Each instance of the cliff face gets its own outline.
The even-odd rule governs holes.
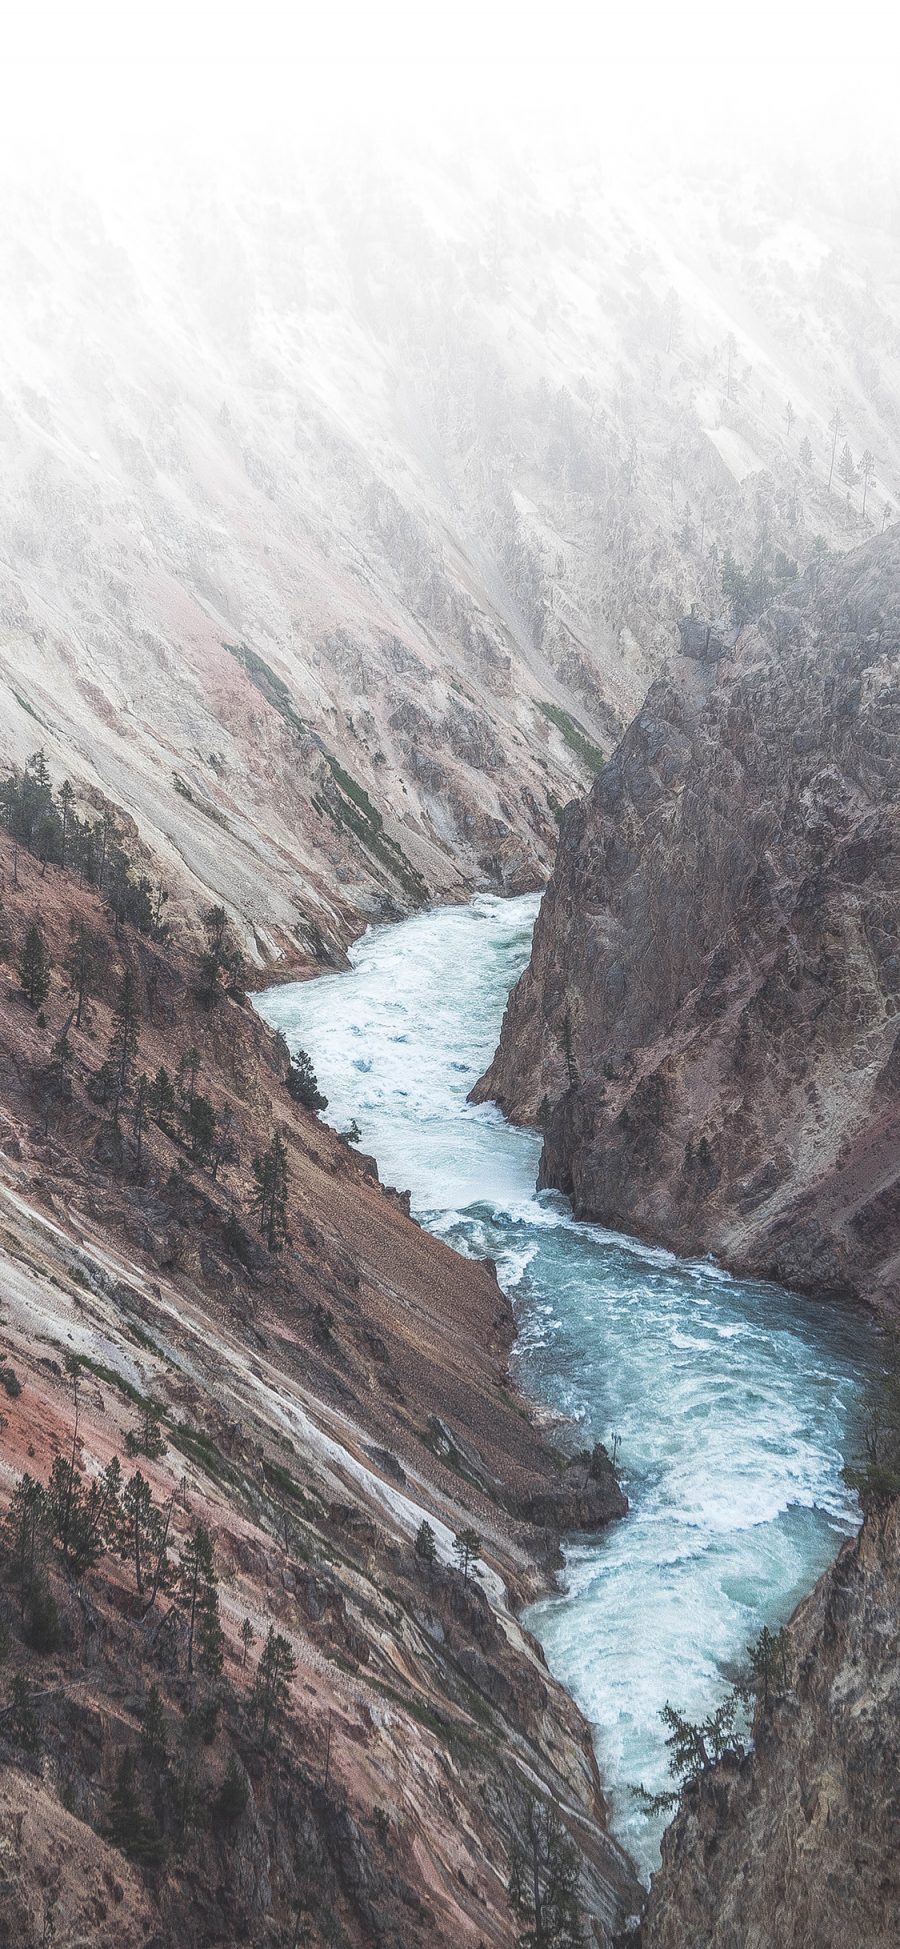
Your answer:
[[[870,1513],[859,1536],[844,1546],[837,1560],[798,1611],[790,1630],[795,1679],[784,1697],[757,1708],[753,1755],[717,1765],[688,1791],[664,1840],[662,1869],[654,1878],[642,1938],[645,1949],[766,1949],[773,1944],[813,1949],[893,1949],[900,1910],[900,1872],[896,1842],[900,1805],[896,1757],[900,1732],[900,1670],[896,1655],[900,1589],[900,1508]]]
[[[810,1290],[862,1293],[888,1308],[896,1300],[900,1154],[897,1096],[900,989],[900,541],[887,537],[850,557],[809,610],[781,608],[735,638],[686,623],[670,677],[656,685],[590,793],[564,816],[557,862],[539,915],[531,962],[510,999],[496,1058],[478,1088],[517,1119],[545,1122],[541,1181],[569,1192],[579,1213],[688,1252],[713,1251],[732,1265]]]
[[[612,1474],[547,1449],[506,1375],[512,1313],[489,1268],[460,1258],[415,1226],[366,1161],[289,1097],[284,1052],[247,1003],[223,992],[209,1010],[197,997],[197,943],[184,924],[171,940],[112,926],[97,895],[2,837],[0,1213],[3,1283],[0,1442],[0,1856],[3,1862],[2,1942],[82,1941],[138,1949],[146,1945],[340,1943],[347,1949],[429,1949],[452,1944],[510,1949],[517,1931],[507,1901],[510,1854],[532,1792],[557,1804],[580,1853],[583,1901],[605,1943],[637,1898],[628,1859],[611,1839],[588,1728],[514,1614],[557,1560],[557,1528],[604,1523],[625,1507]],[[88,1568],[67,1569],[59,1531],[38,1533],[30,1570],[5,1523],[12,1495],[26,1472],[46,1489],[55,1462],[91,1495],[115,1455],[129,1483],[140,1470],[159,1522],[168,1510],[167,1571],[154,1602],[139,1577],[125,1509]],[[211,1534],[225,1646],[221,1675],[190,1664],[177,1572],[199,1521]],[[286,1147],[289,1239],[274,1255],[252,1217],[253,1161],[277,1128]],[[126,970],[140,1016],[133,1082],[116,1116],[95,1095]],[[284,1637],[298,1666],[267,1733],[254,1700],[257,1668],[270,1624]],[[35,913],[53,964],[41,1011],[28,1007],[14,974]],[[218,1167],[188,1134],[186,1089],[209,1101],[231,1141]],[[93,942],[90,990],[78,1028],[64,960],[81,923]],[[162,1120],[145,1097],[139,1119],[137,1072],[178,1074],[181,1092]],[[479,1532],[480,1569],[467,1582],[454,1560],[453,1536],[470,1525]],[[165,1726],[163,1747],[141,1735],[153,1686]],[[53,1629],[34,1625],[34,1590],[56,1608]],[[435,1532],[433,1564],[413,1547],[423,1518]],[[135,1806],[122,1805],[120,1768],[130,1753]],[[160,1442],[144,1440],[148,1402],[161,1421]]]

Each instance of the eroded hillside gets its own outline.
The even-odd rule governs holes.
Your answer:
[[[2,843],[4,979],[0,988],[2,1303],[3,1700],[0,1727],[6,1930],[20,1942],[212,1943],[511,1944],[516,1934],[506,1889],[530,1794],[557,1804],[579,1855],[582,1898],[605,1942],[637,1897],[630,1866],[610,1838],[588,1730],[514,1615],[555,1559],[557,1527],[608,1521],[625,1507],[606,1458],[568,1460],[545,1445],[506,1375],[512,1314],[489,1268],[462,1259],[418,1229],[366,1161],[290,1096],[287,1054],[241,997],[234,961],[203,970],[204,932],[137,907],[144,926],[111,916],[107,896],[6,838]],[[287,1239],[254,1210],[254,1163],[278,1133],[285,1149]],[[191,1605],[189,1564],[199,1524],[210,1536],[217,1601]],[[271,1699],[259,1674],[271,1625],[288,1673]],[[477,1563],[459,1567],[453,1537],[475,1527]],[[423,1520],[431,1525],[434,1551],[415,1547]]]

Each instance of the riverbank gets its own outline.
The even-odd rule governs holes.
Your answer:
[[[569,1543],[565,1589],[528,1615],[555,1669],[594,1724],[601,1774],[612,1790],[615,1830],[649,1870],[656,1863],[660,1822],[648,1824],[629,1792],[640,1779],[654,1791],[668,1784],[658,1711],[670,1695],[687,1711],[708,1710],[763,1622],[780,1622],[815,1581],[855,1523],[855,1506],[839,1475],[853,1429],[867,1363],[864,1323],[766,1285],[739,1282],[709,1263],[687,1263],[574,1221],[564,1199],[534,1190],[541,1139],[507,1124],[492,1105],[467,1105],[467,1092],[492,1050],[508,990],[527,957],[536,901],[485,898],[367,935],[351,952],[352,973],[270,993],[261,1004],[269,1020],[310,1051],[339,1128],[355,1119],[384,1176],[410,1188],[413,1213],[426,1228],[467,1254],[494,1259],[519,1326],[513,1367],[529,1395],[561,1417],[560,1428],[576,1446],[617,1437],[632,1512],[598,1543]]]

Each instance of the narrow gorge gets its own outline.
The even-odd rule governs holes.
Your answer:
[[[61,32],[14,86],[0,132],[0,1949],[897,1949],[900,1927],[900,306],[895,96],[874,57],[863,96],[844,48],[830,79],[781,18],[763,64],[727,19],[686,60],[682,14],[634,18],[640,61],[590,60],[549,21],[533,62],[520,9],[493,61],[490,20],[415,16],[434,58],[417,66],[384,13],[296,21],[305,41],[341,32],[337,59],[229,60],[221,11],[191,59],[189,6],[166,64],[166,22],[116,17],[136,55],[61,62]]]

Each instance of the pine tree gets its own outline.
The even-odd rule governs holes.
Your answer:
[[[34,1750],[38,1743],[38,1723],[32,1707],[27,1680],[24,1674],[18,1674],[13,1678],[11,1702],[6,1715],[6,1728],[13,1742],[25,1750]]]
[[[158,1687],[153,1683],[148,1691],[141,1717],[141,1738],[142,1748],[149,1757],[156,1761],[165,1761],[168,1756],[168,1734],[161,1696]]]
[[[510,1907],[523,1926],[517,1938],[518,1949],[584,1949],[584,1937],[578,1893],[579,1857],[554,1808],[528,1797],[520,1840],[512,1850],[509,1889]]]
[[[874,476],[875,464],[874,456],[868,448],[862,454],[859,466],[859,472],[863,488],[861,513],[865,517],[867,495]]]
[[[210,1156],[213,1181],[217,1180],[219,1168],[225,1168],[239,1161],[239,1154],[233,1133],[234,1129],[234,1116],[230,1105],[226,1103],[217,1119]]]
[[[292,1099],[314,1113],[322,1112],[327,1108],[328,1100],[320,1090],[310,1056],[304,1049],[298,1049],[290,1055],[290,1065],[287,1078],[287,1087]]]
[[[789,1632],[783,1627],[775,1634],[765,1625],[757,1640],[747,1647],[749,1673],[746,1683],[738,1688],[741,1696],[752,1692],[761,1697],[764,1707],[768,1705],[770,1693],[784,1692],[789,1685],[792,1649]]]
[[[61,864],[65,868],[67,864],[67,858],[68,838],[71,825],[73,804],[75,795],[69,779],[65,778],[61,786],[59,792],[61,811]]]
[[[170,1135],[177,1111],[177,1099],[175,1086],[165,1066],[160,1066],[150,1085],[147,1102],[148,1112],[164,1131]]]
[[[254,1157],[252,1167],[256,1185],[251,1207],[257,1219],[259,1228],[271,1252],[276,1253],[282,1249],[289,1236],[287,1216],[288,1182],[286,1147],[280,1133],[276,1132],[265,1152]]]
[[[857,473],[849,443],[845,440],[841,453],[838,470],[841,478],[848,487],[853,486],[857,478]]]
[[[50,1525],[45,1490],[26,1470],[14,1488],[4,1525],[4,1539],[13,1574],[19,1582],[20,1602],[20,1615],[24,1618],[36,1584],[42,1575],[50,1533]]]
[[[161,1520],[148,1483],[140,1471],[136,1471],[125,1486],[121,1497],[122,1522],[119,1540],[119,1550],[122,1557],[132,1562],[138,1595],[144,1593],[150,1562],[161,1539]]]
[[[208,1676],[217,1676],[221,1671],[224,1660],[224,1634],[220,1625],[217,1588],[218,1580],[215,1568],[212,1541],[206,1526],[199,1523],[182,1557],[176,1589],[176,1598],[188,1616],[188,1644],[187,1657],[188,1671],[193,1673],[195,1638],[199,1646],[199,1664]]]
[[[253,1697],[254,1708],[261,1721],[261,1736],[263,1746],[267,1744],[270,1725],[274,1715],[287,1705],[290,1695],[290,1687],[296,1672],[296,1658],[288,1640],[270,1624],[265,1645],[260,1657],[255,1678]]]
[[[148,1400],[142,1406],[137,1426],[126,1433],[125,1444],[128,1454],[132,1456],[141,1454],[150,1459],[159,1459],[166,1451],[166,1442],[162,1432],[160,1409],[153,1402]]]
[[[808,436],[804,436],[799,449],[799,457],[802,463],[806,468],[810,468],[813,463],[813,452]]]
[[[118,1501],[121,1475],[116,1457],[102,1477],[87,1481],[75,1464],[76,1439],[68,1458],[58,1455],[54,1460],[46,1494],[49,1518],[67,1569],[74,1578],[79,1579],[100,1560],[118,1523]]]
[[[233,1751],[229,1755],[225,1776],[213,1802],[215,1815],[229,1826],[241,1817],[250,1797],[250,1789],[247,1775]]]
[[[214,1147],[216,1132],[216,1116],[212,1103],[202,1093],[196,1092],[191,1097],[187,1118],[187,1131],[192,1156],[200,1163],[208,1162]]]
[[[156,1823],[142,1808],[135,1779],[134,1753],[130,1747],[123,1754],[118,1769],[110,1807],[108,1830],[111,1840],[128,1856],[147,1865],[159,1862],[163,1852],[162,1837]]]
[[[433,1564],[437,1557],[437,1543],[434,1529],[427,1519],[423,1519],[416,1534],[414,1547],[416,1556],[429,1564]]]
[[[465,1583],[468,1583],[470,1575],[477,1576],[478,1572],[476,1566],[481,1554],[481,1539],[478,1533],[470,1526],[460,1532],[454,1540],[453,1548],[459,1567],[462,1571]]]
[[[210,908],[204,916],[205,944],[199,958],[199,974],[198,995],[208,1010],[224,990],[233,993],[240,990],[244,977],[243,959],[230,931],[225,909],[218,905]]]
[[[796,418],[796,414],[790,399],[786,402],[785,413],[786,427],[788,439],[790,438],[791,430]]]
[[[51,1114],[54,1109],[71,1101],[72,1095],[71,1073],[73,1061],[73,1054],[66,1029],[53,1043],[49,1061],[38,1074],[44,1117],[45,1136],[49,1130]]]
[[[131,971],[127,969],[123,976],[113,1017],[108,1054],[108,1061],[114,1073],[116,1101],[128,1091],[138,1051],[140,1020],[135,979]]]
[[[40,1009],[48,994],[50,985],[51,963],[40,928],[34,921],[28,928],[19,960],[19,973],[21,987],[30,1006],[34,1009]]]
[[[241,1670],[245,1669],[250,1648],[255,1641],[255,1633],[250,1617],[245,1615],[240,1628],[240,1636],[242,1648],[242,1661]]]

